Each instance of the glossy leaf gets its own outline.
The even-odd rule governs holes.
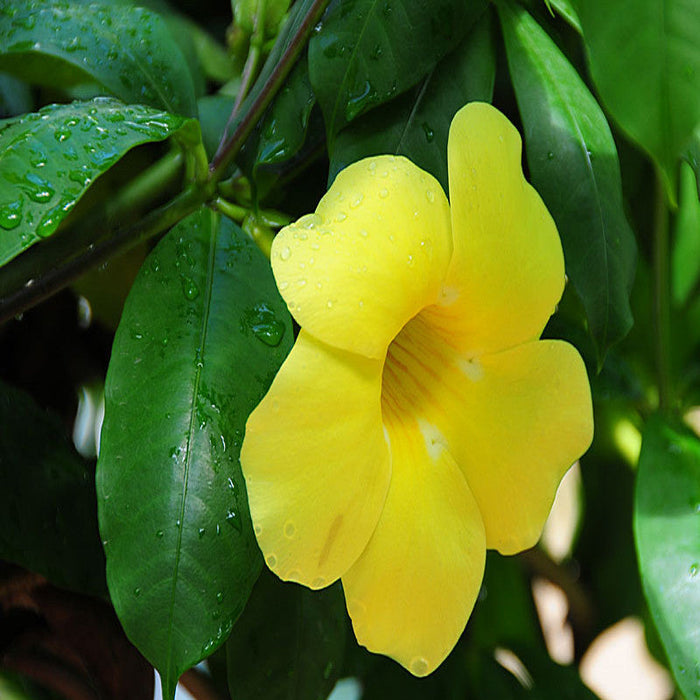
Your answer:
[[[29,395],[0,382],[0,519],[0,558],[20,565],[44,576],[57,586],[97,595],[105,594],[104,561],[97,525],[97,520],[93,465],[80,458],[68,441],[61,420],[38,407]]]
[[[319,591],[313,591],[292,583],[283,583],[267,570],[260,576],[246,608],[236,624],[227,645],[227,667],[231,697],[240,700],[325,700],[336,682],[341,668],[346,636],[346,616],[343,594],[339,583]]]
[[[686,428],[655,416],[649,422],[644,431],[637,478],[634,521],[636,545],[644,590],[652,616],[667,654],[677,683],[688,700],[700,698],[700,552],[700,439]]]
[[[700,43],[696,40],[700,33],[700,3],[690,0],[579,0],[578,9],[593,78],[604,105],[627,135],[652,157],[664,175],[669,201],[676,202],[677,162],[700,119]]]
[[[312,38],[309,45],[309,70],[311,83],[324,115],[329,144],[342,127],[370,109],[397,96],[420,81],[458,44],[486,7],[486,3],[479,0],[468,2],[461,0],[356,0],[352,2],[332,4],[324,17],[321,28]]]
[[[455,113],[468,102],[477,100],[490,102],[493,92],[496,64],[495,51],[489,18],[487,14],[457,48],[437,65],[420,84],[398,98],[357,119],[340,132],[334,141],[330,155],[329,182],[333,180],[339,171],[351,163],[364,157],[388,153],[406,156],[420,167],[434,175],[447,191],[447,140],[450,124]]]
[[[97,476],[100,528],[107,556],[107,578],[112,602],[130,639],[160,672],[167,697],[171,697],[180,674],[224,643],[258,576],[262,560],[252,530],[245,487],[238,459],[247,416],[264,394],[293,341],[290,317],[275,287],[269,265],[262,254],[236,225],[202,208],[173,228],[146,260],[128,298],[115,340],[106,383],[106,410]]]
[[[598,104],[574,69],[547,34],[525,10],[505,1],[499,6],[510,70],[524,126],[524,138],[532,181],[552,214],[561,235],[568,275],[582,302],[588,319],[589,330],[596,344],[600,365],[608,347],[626,335],[633,321],[629,304],[629,297],[634,276],[636,253],[634,238],[623,211],[620,169],[616,148],[607,122]]]
[[[675,234],[673,238],[672,261],[672,283],[673,299],[676,305],[682,305],[686,303],[700,281],[700,202],[697,193],[696,175],[688,165],[683,163],[681,167],[679,205],[676,221]]]
[[[551,5],[550,10],[551,11],[553,7],[557,14],[561,15],[580,35],[581,31],[581,27],[577,12],[573,3],[569,0],[549,0],[546,4]]]
[[[197,143],[200,137],[197,121],[138,105],[127,106],[110,98],[97,98],[88,102],[77,102],[67,105],[52,105],[22,117],[0,121],[0,265],[5,263],[40,240],[53,234],[96,178],[113,166],[127,151],[141,144],[160,141],[173,137],[187,144]]]
[[[156,14],[141,7],[106,3],[85,4],[66,0],[25,0],[19,4],[11,0],[0,0],[0,68],[32,83],[64,88],[86,83],[95,83],[110,94],[128,103],[143,104],[188,116],[195,116],[196,108],[193,80],[182,52],[173,39],[163,19]]]

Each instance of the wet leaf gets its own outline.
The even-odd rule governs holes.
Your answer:
[[[126,106],[112,98],[96,98],[92,101],[50,106],[22,117],[0,121],[0,266],[40,240],[52,235],[97,177],[108,170],[127,152],[136,146],[173,137],[187,144],[199,141],[199,129],[196,121],[149,108],[136,105]]]
[[[106,411],[97,476],[100,526],[107,556],[107,577],[111,598],[128,636],[160,672],[167,697],[172,697],[178,676],[224,643],[259,574],[262,561],[252,529],[239,455],[246,419],[265,392],[293,342],[290,316],[276,289],[268,261],[238,227],[203,207],[174,228],[147,258],[127,300],[115,340],[106,383]]]
[[[142,7],[97,2],[87,5],[66,0],[24,0],[19,4],[11,0],[0,0],[0,68],[32,83],[65,88],[91,82],[127,103],[143,104],[188,116],[196,116],[196,108],[193,81],[184,56],[172,37],[164,21],[156,14]]]
[[[532,181],[554,218],[561,236],[568,275],[585,309],[590,332],[595,342],[600,366],[608,347],[626,335],[633,323],[629,302],[636,262],[636,245],[623,208],[620,168],[615,144],[603,112],[574,68],[536,21],[523,8],[504,2],[499,7],[510,70],[524,127],[524,138]]]
[[[423,79],[462,39],[485,9],[486,3],[481,1],[439,0],[428,2],[421,0],[356,0],[332,4],[324,17],[320,30],[312,37],[309,46],[309,70],[311,83],[324,115],[329,143],[332,147],[334,137],[345,125],[369,110],[399,95]]]
[[[491,101],[495,77],[496,61],[490,18],[487,14],[451,54],[447,56],[417,85],[399,98],[377,108],[354,121],[340,132],[333,143],[330,158],[329,182],[333,180],[339,171],[351,163],[365,157],[387,153],[406,156],[420,167],[434,175],[447,191],[447,143],[449,128],[454,114],[469,101]]]

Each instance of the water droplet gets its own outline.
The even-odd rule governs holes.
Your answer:
[[[54,195],[55,191],[48,182],[34,173],[29,173],[25,175],[24,181],[25,185],[24,188],[30,198],[34,201],[40,203],[48,202]]]
[[[350,202],[350,207],[354,209],[358,207],[361,203],[363,200],[364,196],[363,194],[359,194]]]
[[[362,229],[361,229],[359,233],[361,237],[366,238],[368,237],[368,233],[366,230]]]
[[[72,136],[72,131],[68,129],[56,129],[54,132],[54,137],[60,144]]]
[[[182,276],[181,279],[183,293],[186,299],[191,301],[195,299],[199,296],[199,289],[197,285],[193,279],[187,276]]]
[[[410,669],[413,674],[417,676],[423,676],[427,673],[429,666],[428,661],[421,657],[415,657],[410,663]]]
[[[135,597],[139,597],[141,593],[141,589],[140,587],[136,587],[133,591]]]
[[[550,161],[551,160],[555,158],[555,154],[551,151],[547,153],[547,157]]]
[[[356,90],[354,94],[348,98],[345,110],[345,116],[347,121],[351,121],[367,108],[376,98],[376,92],[373,88],[369,80],[365,80]]]
[[[435,201],[435,195],[433,191],[429,189],[427,190],[426,191],[426,197],[429,202],[432,203]]]
[[[222,604],[224,599],[224,597],[223,592],[218,592],[216,595],[216,599],[218,604]]]
[[[22,222],[22,212],[24,201],[19,199],[0,206],[0,226],[7,230],[11,230],[17,227]]]
[[[155,534],[156,537],[158,538],[162,538],[164,535],[164,531],[162,530],[157,530]]]
[[[414,259],[413,255],[408,255],[407,260],[407,264],[409,267],[413,267],[414,265]]]
[[[340,211],[336,217],[336,221],[338,222],[341,222],[347,219],[347,215],[346,213],[341,211],[341,213]]]
[[[258,340],[271,347],[275,347],[279,345],[284,335],[285,331],[284,323],[276,318],[275,313],[267,304],[261,302],[248,312],[246,319],[252,332]]]
[[[285,246],[280,252],[279,256],[282,261],[288,261],[291,256],[291,251],[289,247]]]
[[[381,45],[377,44],[372,52],[371,51],[370,57],[371,59],[376,61],[380,59],[383,54],[383,50]]]
[[[427,122],[423,122],[422,126],[425,136],[427,142],[432,142],[434,138],[434,131]]]
[[[376,170],[377,165],[376,161],[372,160],[368,163],[368,171],[373,174]]]
[[[333,307],[333,301],[329,299],[327,302],[327,308],[330,309]]]
[[[199,539],[202,539],[206,533],[206,529],[204,528],[199,528],[198,531],[198,535]]]
[[[276,556],[273,554],[271,554],[266,557],[266,562],[268,567],[272,569],[276,566],[277,562]]]
[[[387,197],[388,195],[389,194],[387,189],[386,188],[382,188],[379,192],[379,197],[383,199]]]
[[[292,538],[296,532],[296,528],[293,522],[289,521],[288,520],[284,527],[284,535],[288,538]]]
[[[178,528],[178,530],[181,526],[181,520],[179,519],[178,518],[175,522],[176,528]]]
[[[696,562],[691,565],[689,569],[689,575],[691,578],[695,578],[700,570],[700,565]]]
[[[262,529],[260,525],[258,524],[257,523],[254,527],[254,532],[256,536],[258,536],[262,533]]]

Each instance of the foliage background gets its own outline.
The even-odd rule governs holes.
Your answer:
[[[700,442],[686,420],[699,401],[700,281],[700,6],[692,0],[432,0],[272,0],[210,1],[0,0],[0,195],[0,612],[0,661],[5,687],[17,697],[151,697],[151,663],[160,671],[167,698],[180,675],[198,697],[325,698],[341,675],[360,678],[366,698],[594,698],[580,680],[577,665],[597,634],[630,614],[643,619],[650,651],[674,676],[677,697],[700,698]],[[446,141],[452,115],[471,99],[491,101],[517,124],[524,138],[526,171],[556,220],[563,241],[569,284],[545,334],[574,342],[586,360],[595,398],[595,443],[581,461],[581,512],[573,545],[560,562],[541,547],[509,559],[490,553],[482,594],[457,649],[434,675],[417,681],[389,660],[369,655],[353,641],[338,585],[316,594],[266,574],[254,539],[238,459],[245,421],[292,345],[294,330],[263,254],[280,225],[311,210],[339,170],[360,157],[382,153],[405,154],[447,186]],[[567,597],[574,642],[574,663],[562,667],[549,658],[531,592],[535,577],[553,581]],[[528,671],[528,682],[520,682],[493,657],[496,648],[514,651]],[[100,446],[89,410],[104,394],[107,415]],[[187,669],[207,657],[212,676]]]

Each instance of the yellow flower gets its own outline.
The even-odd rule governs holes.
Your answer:
[[[319,589],[341,578],[357,640],[372,651],[391,656],[418,677],[432,672],[452,650],[468,620],[481,584],[487,547],[509,555],[536,544],[561,477],[590,444],[593,429],[590,393],[585,367],[577,351],[564,341],[538,340],[562,293],[565,279],[563,255],[556,227],[541,200],[521,172],[521,138],[509,121],[490,104],[470,103],[455,116],[450,129],[448,148],[450,205],[438,181],[405,158],[384,156],[359,161],[341,172],[315,211],[282,230],[272,245],[272,267],[280,291],[301,328],[298,339],[267,394],[248,420],[241,458],[256,535],[268,566],[281,578]]]

